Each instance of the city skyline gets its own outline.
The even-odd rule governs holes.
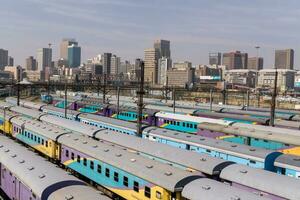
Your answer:
[[[288,0],[289,3],[278,1],[268,0],[249,2],[234,0],[223,2],[190,0],[183,5],[179,0],[148,1],[121,0],[123,1],[91,0],[80,2],[75,2],[68,0],[59,1],[23,0],[16,7],[16,2],[2,2],[3,10],[0,22],[2,30],[0,40],[1,48],[9,50],[9,55],[14,57],[16,65],[20,64],[24,67],[26,58],[34,54],[38,48],[46,48],[50,41],[53,45],[53,59],[57,60],[59,56],[59,44],[63,38],[74,38],[81,43],[83,61],[98,54],[106,52],[112,52],[125,59],[132,61],[138,57],[143,58],[144,50],[152,45],[154,40],[162,38],[171,41],[172,60],[177,61],[190,60],[194,65],[201,64],[208,64],[208,52],[227,52],[237,50],[248,53],[250,58],[256,56],[256,45],[260,46],[259,56],[264,57],[264,68],[274,66],[275,49],[284,49],[293,48],[295,52],[295,69],[299,69],[300,50],[295,44],[299,43],[297,20],[299,16],[300,2],[293,0]]]

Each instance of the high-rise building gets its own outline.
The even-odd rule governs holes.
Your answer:
[[[111,70],[110,74],[114,75],[118,75],[119,73],[120,68],[121,64],[121,58],[116,56],[117,55],[113,55],[111,58]]]
[[[66,60],[68,59],[68,47],[74,44],[75,45],[76,45],[77,47],[78,43],[75,39],[63,39],[60,45],[60,58],[62,58]]]
[[[171,58],[170,42],[171,41],[165,40],[156,40],[154,43],[154,48],[157,49],[158,49],[159,54],[159,58],[163,57],[170,58]]]
[[[222,54],[220,53],[209,53],[209,65],[221,65]]]
[[[172,67],[172,60],[169,58],[163,57],[159,59],[158,64],[158,78],[157,82],[160,86],[161,85],[165,86],[167,83],[167,70],[170,70]]]
[[[119,69],[119,74],[126,74],[126,73],[131,71],[131,66],[130,61],[125,60],[123,63],[122,61]]]
[[[239,51],[237,51],[235,52],[224,53],[223,56],[223,65],[225,65],[227,70],[236,69],[247,69],[248,63],[248,54],[246,53],[242,53]]]
[[[0,70],[4,70],[4,67],[8,65],[8,50],[2,49],[0,49]]]
[[[26,70],[30,71],[34,71],[37,70],[37,65],[36,58],[35,60],[33,56],[31,56],[27,58],[26,61]]]
[[[294,50],[292,49],[287,49],[283,50],[276,50],[275,53],[275,68],[280,69],[289,69],[293,70],[294,66]]]
[[[23,77],[22,78],[23,71],[21,66],[5,66],[4,71],[10,72],[12,73],[15,80],[22,81]]]
[[[141,67],[143,60],[138,58],[136,60],[135,58],[135,63],[133,69],[132,67],[131,75],[132,73],[132,78],[139,81],[141,78]]]
[[[8,66],[14,66],[14,58],[10,56],[8,58]]]
[[[183,61],[185,62],[177,62],[173,64],[173,68],[179,69],[183,69],[192,68],[192,63],[188,61]]]
[[[37,70],[40,71],[44,71],[46,67],[51,67],[52,65],[52,49],[50,48],[41,48],[37,50],[37,59],[38,65]]]
[[[250,57],[252,58],[248,58],[248,69],[257,70],[259,70],[263,69],[263,58],[261,57]]]
[[[80,66],[81,62],[81,47],[80,47],[77,45],[73,44],[68,47],[68,63],[70,68],[75,68]]]
[[[110,53],[104,53],[102,56],[103,72],[103,74],[108,74],[108,76],[111,72],[111,60],[112,54]]]
[[[144,78],[145,82],[147,82],[151,84],[155,84],[157,83],[158,65],[159,54],[159,50],[155,48],[144,49]]]

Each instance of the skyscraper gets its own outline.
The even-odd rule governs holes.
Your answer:
[[[8,56],[8,66],[14,66],[14,58],[10,56]]]
[[[8,65],[8,50],[2,49],[0,49],[0,70],[4,70],[4,67]]]
[[[31,56],[27,58],[26,61],[26,70],[30,71],[34,71],[37,70],[37,65],[36,58],[35,60],[33,56]]]
[[[40,71],[44,71],[46,67],[51,67],[52,63],[52,49],[50,48],[41,48],[37,50],[37,59],[38,65],[37,70]]]
[[[294,66],[294,50],[292,49],[287,49],[283,50],[276,50],[275,53],[275,68],[280,69],[289,69],[293,70]]]
[[[167,40],[163,40],[159,39],[161,40],[156,40],[154,43],[154,48],[157,49],[158,49],[159,55],[158,55],[160,59],[162,57],[171,58],[170,43],[171,42]]]
[[[113,55],[111,58],[111,72],[110,74],[114,75],[118,75],[119,73],[121,62],[121,58],[116,56],[117,55]]]
[[[248,58],[248,69],[259,70],[263,69],[263,58],[261,57],[250,57],[252,58]]]
[[[144,50],[144,76],[145,82],[149,82],[151,84],[156,84],[157,82],[158,67],[159,51],[157,48],[150,48]]]
[[[69,39],[65,38],[67,39],[63,39],[60,45],[60,58],[62,58],[66,60],[68,59],[68,47],[74,44],[74,45],[78,45],[78,42],[74,39]]]
[[[223,65],[225,65],[227,70],[236,69],[247,69],[248,63],[248,54],[246,53],[242,53],[239,51],[237,51],[235,52],[224,53],[223,56]]]
[[[108,76],[111,72],[111,60],[112,54],[110,53],[104,53],[102,57],[103,61],[102,59],[103,69],[103,74],[108,74]]]
[[[78,46],[74,44],[73,44],[68,47],[68,64],[70,68],[75,68],[80,66],[81,62],[81,48]]]
[[[220,53],[209,53],[209,64],[212,65],[221,65],[221,58],[222,54]]]

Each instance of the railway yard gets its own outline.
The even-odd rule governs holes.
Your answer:
[[[157,200],[255,200],[263,199],[276,200],[300,200],[300,110],[275,109],[274,126],[270,126],[271,121],[269,108],[198,103],[186,101],[177,101],[175,106],[174,101],[143,98],[144,104],[140,118],[136,98],[125,96],[110,96],[108,100],[92,94],[64,95],[42,95],[34,100],[9,97],[0,102],[0,176],[0,187],[5,199],[36,200],[74,200],[110,199]]]

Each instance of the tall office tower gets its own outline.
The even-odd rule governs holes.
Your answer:
[[[209,53],[209,64],[212,65],[221,65],[221,58],[222,54],[220,53]]]
[[[8,58],[8,66],[14,66],[14,58],[10,56]]]
[[[103,73],[104,74],[108,74],[108,76],[111,72],[111,60],[112,54],[110,53],[104,53],[102,56]]]
[[[0,70],[4,70],[4,67],[8,65],[8,50],[2,49],[0,49]]]
[[[66,60],[68,59],[68,47],[74,44],[76,47],[78,44],[78,42],[74,39],[69,39],[65,38],[67,39],[63,39],[60,45],[60,58],[62,58]]]
[[[159,59],[158,64],[158,78],[157,82],[159,85],[163,85],[163,86],[167,85],[167,70],[170,70],[172,67],[172,60],[169,58],[163,57]]]
[[[51,67],[52,63],[52,49],[50,48],[41,48],[37,50],[37,59],[38,65],[37,70],[40,71],[44,71],[46,67]]]
[[[246,53],[241,53],[240,51],[236,51],[236,52],[223,53],[223,65],[225,65],[227,70],[236,69],[247,69],[248,63],[248,54]]]
[[[250,57],[252,58],[248,58],[248,69],[259,70],[263,69],[263,58],[261,57]]]
[[[141,78],[141,65],[143,60],[138,58],[136,60],[135,58],[135,63],[133,67],[132,66],[131,74],[133,75],[133,79],[137,80],[138,82]]]
[[[117,55],[113,55],[111,58],[111,72],[110,74],[114,75],[118,75],[119,73],[120,68],[121,64],[121,58],[116,56]]]
[[[170,43],[170,41],[166,40],[156,40],[154,43],[154,48],[157,49],[158,49],[159,54],[159,58],[163,57],[170,58],[171,58]]]
[[[73,44],[68,47],[68,64],[70,68],[75,68],[80,66],[81,62],[81,47],[78,46],[74,44]]]
[[[159,54],[159,50],[155,48],[144,49],[144,80],[152,85],[157,83],[158,65]]]
[[[35,60],[33,56],[31,56],[27,58],[26,61],[26,70],[29,71],[33,71],[37,70],[37,65],[36,58]]]
[[[294,66],[294,50],[292,49],[287,49],[283,50],[276,50],[275,53],[275,68],[280,69],[289,69],[293,70]]]

